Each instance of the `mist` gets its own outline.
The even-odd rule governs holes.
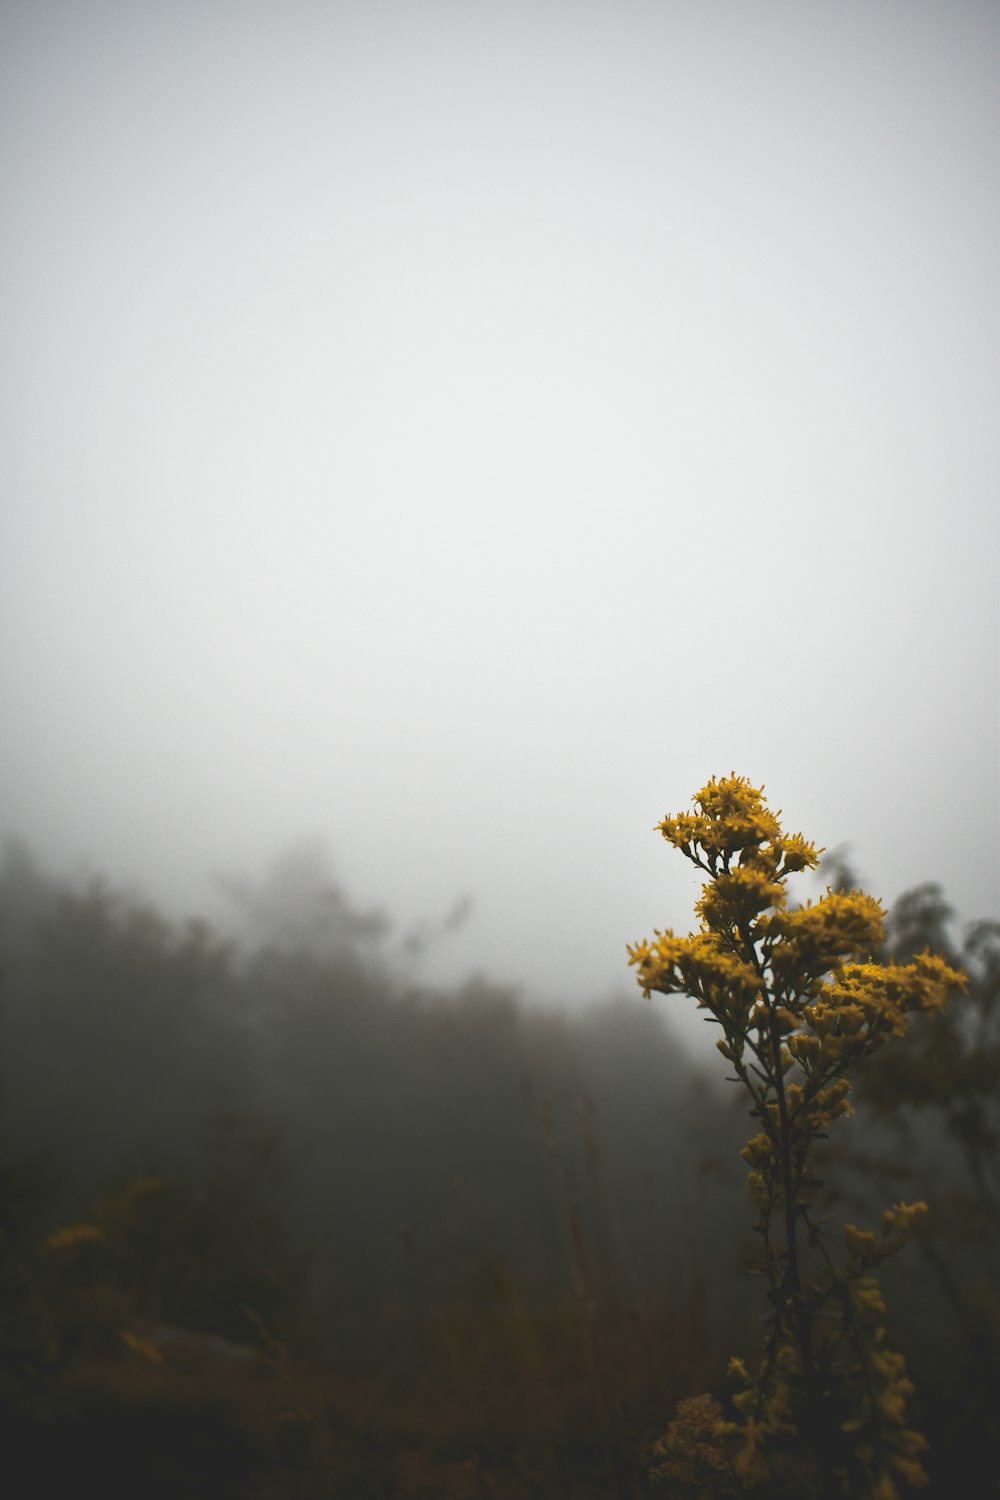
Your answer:
[[[407,931],[438,927],[463,899],[469,918],[412,960],[428,983],[480,974],[568,1004],[632,990],[624,944],[655,926],[687,927],[693,888],[651,829],[713,774],[748,774],[809,838],[851,846],[872,890],[890,900],[919,879],[939,879],[967,916],[995,913],[1000,895],[996,194],[998,16],[989,4],[723,8],[682,5],[131,5],[5,4],[0,79],[4,230],[0,677],[5,756],[0,821],[56,869],[103,871],[176,914],[220,910],[219,879],[256,880],[291,848],[319,844],[334,880]]]
[[[0,9],[0,726],[0,1419],[7,1467],[54,1494],[96,1471],[108,1496],[429,1500],[625,1500],[677,1491],[657,1468],[686,1400],[732,1401],[730,1360],[759,1350],[764,1314],[796,1305],[787,1276],[760,1300],[743,1143],[754,1126],[690,996],[639,993],[625,946],[664,927],[688,932],[701,879],[655,829],[713,776],[745,775],[792,830],[831,852],[816,872],[791,877],[792,902],[858,883],[885,902],[884,960],[907,962],[929,945],[969,977],[855,1078],[857,1111],[819,1141],[816,1189],[836,1223],[878,1224],[887,1204],[926,1199],[931,1226],[885,1274],[888,1346],[906,1356],[933,1494],[976,1496],[994,1457],[999,1323],[1000,634],[998,560],[1000,9],[985,3],[808,6],[459,0],[138,5],[114,0],[8,0]]]

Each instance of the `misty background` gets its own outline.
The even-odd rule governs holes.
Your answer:
[[[906,1354],[937,1493],[977,1496],[993,1474],[1000,1376],[1000,924],[1000,873],[999,446],[1000,10],[994,4],[451,3],[0,1],[0,1429],[7,1466],[52,1494],[96,1471],[109,1498],[488,1500],[622,1500],[648,1491],[655,1444],[683,1397],[722,1390],[729,1356],[757,1347],[764,1305],[750,1277],[744,1107],[690,1000],[638,995],[624,946],[663,925],[688,930],[699,881],[653,830],[713,775],[746,774],[794,830],[837,853],[793,895],[860,879],[890,910],[883,957],[905,959],[929,945],[969,972],[969,988],[856,1079],[857,1117],[839,1122],[820,1163],[825,1213],[867,1225],[899,1198],[927,1200],[930,1230],[886,1276],[890,1345]]]
[[[994,5],[404,4],[5,3],[0,11],[0,198],[3,220],[0,566],[1,824],[56,870],[104,872],[176,914],[232,912],[231,881],[255,883],[288,852],[417,939],[406,961],[421,982],[455,982],[476,971],[556,1001],[633,996],[624,945],[660,925],[688,929],[696,882],[651,828],[713,775],[736,771],[762,783],[787,825],[830,847],[847,841],[868,888],[890,900],[920,880],[938,879],[963,917],[1000,910],[998,531],[1000,12]]]

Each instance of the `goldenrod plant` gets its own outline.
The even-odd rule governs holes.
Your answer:
[[[886,1309],[876,1273],[881,1262],[899,1250],[927,1212],[925,1203],[901,1203],[887,1209],[877,1231],[846,1224],[839,1253],[828,1223],[817,1211],[814,1149],[838,1118],[851,1113],[852,1072],[863,1060],[904,1034],[912,1012],[938,1010],[964,976],[927,951],[902,964],[878,962],[884,928],[881,903],[860,891],[828,891],[821,899],[795,907],[787,896],[788,876],[816,867],[821,852],[799,834],[786,834],[758,788],[736,775],[711,780],[694,798],[694,811],[666,817],[657,830],[708,877],[696,907],[701,928],[686,938],[662,931],[628,949],[643,992],[686,993],[723,1029],[717,1046],[749,1096],[754,1132],[744,1149],[761,1247],[750,1268],[764,1277],[769,1308],[760,1352],[753,1369],[737,1358],[730,1363],[731,1412],[712,1423],[711,1440],[718,1447],[716,1493],[731,1483],[762,1495],[896,1500],[901,1488],[924,1483],[924,1436],[907,1424],[907,1404],[912,1391],[902,1356],[886,1346]],[[686,1429],[668,1432],[658,1453],[661,1478],[669,1481],[688,1445]]]

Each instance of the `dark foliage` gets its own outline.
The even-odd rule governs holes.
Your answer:
[[[746,1209],[739,1151],[745,1124],[679,1053],[659,1008],[636,997],[568,1016],[529,1007],[484,979],[440,994],[410,986],[394,963],[389,927],[324,884],[241,891],[260,941],[236,945],[202,924],[178,925],[98,884],[80,886],[42,874],[23,850],[11,849],[0,873],[0,1239],[3,1438],[10,1463],[36,1475],[34,1493],[53,1493],[99,1471],[102,1494],[365,1497],[634,1496],[647,1483],[653,1444],[680,1400],[708,1389],[714,1373],[754,1338],[741,1277]],[[974,1224],[942,1198],[945,1219],[962,1238],[953,1263],[935,1241],[895,1341],[912,1359],[937,1449],[976,1456],[992,1438],[984,1393],[995,1394],[996,1341],[983,1308],[995,1292],[995,1234],[987,1207]],[[994,1173],[992,1022],[961,1037],[959,1083],[937,1100],[934,1131],[899,1081],[873,1077],[854,1162],[833,1165],[842,1193],[858,1197],[900,1166],[899,1118],[921,1143],[904,1196],[928,1196],[962,1167],[974,1199],[976,1172]],[[955,1410],[936,1368],[980,1392],[977,1418]],[[976,951],[995,994],[994,951],[979,933]],[[963,1330],[975,1321],[990,1349],[985,1367]],[[945,1055],[915,1038],[914,1069]],[[910,928],[928,924],[927,909],[910,908]]]

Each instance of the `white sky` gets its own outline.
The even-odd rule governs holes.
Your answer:
[[[0,706],[4,750],[0,822],[62,868],[83,861],[185,909],[204,906],[213,870],[254,874],[295,840],[321,835],[351,895],[412,922],[473,894],[476,916],[424,969],[429,977],[478,969],[568,999],[630,988],[623,944],[666,923],[687,931],[695,883],[651,828],[713,774],[736,770],[762,782],[793,827],[830,846],[849,840],[870,888],[888,898],[921,879],[941,879],[964,917],[1000,914],[998,533],[1000,461],[1000,6],[989,3],[480,3],[107,3],[4,0],[0,13],[2,276],[0,283]]]

